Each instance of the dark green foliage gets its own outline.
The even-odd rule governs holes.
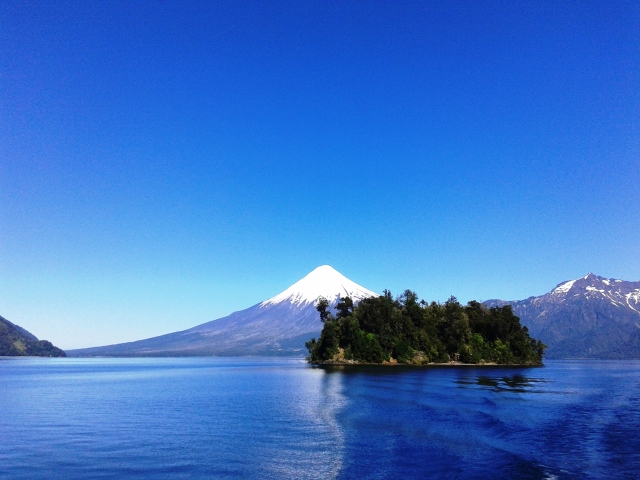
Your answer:
[[[415,292],[406,289],[396,300],[386,289],[381,297],[363,299],[355,308],[350,298],[341,298],[336,307],[337,313],[335,317],[330,313],[328,302],[322,298],[317,307],[324,327],[319,340],[313,339],[306,343],[309,353],[308,360],[313,363],[351,361],[370,363],[381,363],[392,358],[401,363],[441,363],[455,360],[464,363],[541,364],[545,345],[529,336],[527,328],[522,326],[509,306],[488,308],[473,300],[463,307],[453,296],[443,304],[420,302]]]
[[[46,340],[40,340],[36,342],[31,342],[26,345],[26,355],[31,356],[63,357],[67,357],[66,356],[65,352],[59,348],[54,346],[52,343]]]
[[[41,356],[62,357],[66,356],[65,352],[45,340],[39,340],[28,332],[0,316],[0,356]]]
[[[329,308],[329,304],[327,299],[321,297],[318,302],[316,308],[320,315],[320,318],[323,324],[328,320],[332,320],[334,319],[330,312]]]
[[[392,352],[392,356],[400,362],[406,363],[412,359],[414,355],[414,350],[410,345],[408,341],[403,339],[397,342],[394,346]]]
[[[336,306],[337,314],[337,318],[345,318],[353,314],[354,306],[352,299],[349,297],[345,298],[341,298],[339,302],[338,302]]]

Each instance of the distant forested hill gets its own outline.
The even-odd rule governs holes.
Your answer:
[[[66,355],[64,351],[56,347],[46,340],[40,340],[31,333],[0,316],[0,356],[36,356],[59,357],[65,357]]]

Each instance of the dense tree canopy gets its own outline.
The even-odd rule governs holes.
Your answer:
[[[335,316],[331,313],[328,302],[324,299],[319,300],[317,308],[324,326],[318,341],[314,338],[306,344],[309,354],[308,360],[313,363],[341,363],[350,361],[368,363],[396,362],[411,364],[439,363],[457,361],[464,363],[541,364],[545,345],[529,336],[527,327],[521,326],[519,318],[513,314],[510,306],[487,308],[475,300],[463,306],[453,296],[443,304],[433,302],[429,304],[419,300],[415,292],[407,289],[395,299],[386,289],[382,296],[364,299],[355,308],[351,298],[342,298],[336,306]]]

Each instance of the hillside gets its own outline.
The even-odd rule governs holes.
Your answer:
[[[65,357],[66,355],[64,351],[54,346],[48,341],[44,340],[40,340],[31,333],[0,316],[0,356],[35,356],[58,357]]]

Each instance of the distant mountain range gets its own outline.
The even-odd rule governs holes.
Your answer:
[[[632,282],[614,279],[607,279],[590,273],[583,277],[561,283],[545,295],[514,301],[490,300],[483,303],[488,307],[510,304],[514,312],[529,329],[531,335],[548,345],[546,358],[589,358],[612,359],[640,358],[640,282]]]
[[[30,332],[0,316],[0,356],[41,356],[62,357],[66,356],[64,351],[54,346],[49,342],[45,340],[40,340]]]
[[[186,330],[134,342],[66,351],[69,356],[164,356],[307,355],[304,343],[313,337],[319,337],[322,325],[315,307],[320,297],[325,297],[334,307],[340,297],[350,296],[356,303],[363,299],[377,294],[353,282],[329,266],[319,267],[284,291],[268,300],[220,319],[208,322]],[[542,340],[548,346],[546,358],[640,358],[640,282],[631,282],[600,277],[590,273],[584,277],[561,283],[545,295],[516,301],[490,300],[483,303],[488,307],[510,304],[523,325],[527,326],[532,337]]]
[[[314,337],[319,337],[322,327],[315,305],[320,297],[325,297],[333,307],[340,297],[350,296],[355,303],[377,294],[353,282],[326,264],[316,269],[281,293],[261,303],[223,318],[205,323],[187,330],[133,342],[106,346],[72,350],[67,352],[69,356],[201,356],[218,355],[223,356],[246,355],[307,355],[304,343]]]

